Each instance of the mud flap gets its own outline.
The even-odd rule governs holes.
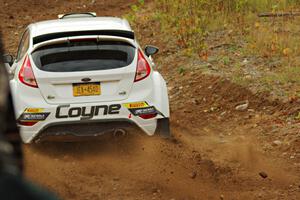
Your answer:
[[[164,118],[162,119],[158,119],[157,121],[157,125],[156,134],[160,135],[163,138],[167,138],[165,139],[171,138],[171,134],[169,122],[169,118]]]

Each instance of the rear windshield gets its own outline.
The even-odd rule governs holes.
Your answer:
[[[104,70],[120,68],[127,66],[131,64],[134,58],[135,52],[135,47],[125,42],[117,41],[108,41],[86,40],[77,40],[73,41],[69,41],[64,43],[55,44],[42,47],[34,51],[32,55],[35,65],[40,69],[45,71],[56,72],[70,72],[83,71]]]

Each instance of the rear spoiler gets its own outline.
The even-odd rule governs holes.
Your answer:
[[[127,38],[131,39],[135,39],[135,36],[133,31],[115,30],[93,30],[89,31],[82,31],[64,32],[53,33],[37,36],[33,38],[33,45],[44,42],[49,40],[67,37],[78,36],[100,35],[114,36]]]

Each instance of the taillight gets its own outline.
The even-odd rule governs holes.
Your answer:
[[[31,126],[35,125],[38,121],[19,121],[19,124],[23,126]]]
[[[19,75],[19,80],[24,84],[28,86],[38,88],[38,86],[33,72],[30,60],[28,55],[27,55],[20,70]]]
[[[141,117],[143,119],[149,119],[153,118],[157,116],[157,113],[152,113],[154,114],[143,114],[138,116]]]
[[[136,71],[135,82],[145,79],[150,74],[151,70],[149,63],[147,61],[140,50],[138,52],[138,60],[137,67]]]

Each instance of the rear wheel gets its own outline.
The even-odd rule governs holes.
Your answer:
[[[169,118],[164,118],[162,119],[158,119],[157,121],[157,125],[156,134],[157,134],[164,138],[171,138],[171,134],[169,122]]]

